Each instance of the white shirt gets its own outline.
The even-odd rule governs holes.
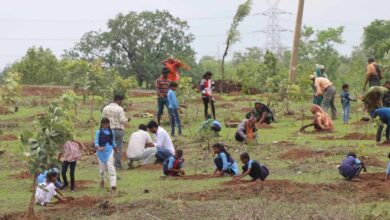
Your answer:
[[[124,109],[116,103],[114,102],[104,107],[103,111],[102,112],[102,116],[108,118],[110,122],[110,125],[111,129],[124,129],[124,125],[128,122],[128,120],[125,115]]]
[[[56,187],[55,187],[54,183],[49,183],[48,185],[46,181],[38,186],[37,187],[35,195],[35,202],[43,206],[44,205],[50,202],[53,197],[57,195],[56,190],[55,192]]]
[[[175,154],[175,150],[171,139],[169,135],[165,129],[161,127],[158,127],[158,129],[155,135],[156,139],[155,146],[158,147],[162,148],[166,148],[173,154]]]
[[[146,144],[148,143],[152,143],[152,140],[148,132],[142,130],[138,130],[138,131],[132,133],[130,137],[127,152],[127,158],[134,158],[141,157],[145,149]]]

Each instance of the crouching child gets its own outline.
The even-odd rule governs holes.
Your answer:
[[[246,151],[240,155],[241,162],[245,165],[241,168],[243,169],[243,173],[241,175],[234,177],[234,180],[239,180],[248,175],[252,178],[253,181],[259,180],[264,181],[267,177],[269,175],[269,171],[268,168],[263,165],[261,165],[258,161],[252,160],[251,160],[249,155]]]
[[[239,172],[237,164],[231,156],[227,151],[224,145],[220,143],[213,144],[213,148],[214,154],[218,155],[217,156],[214,160],[214,161],[216,168],[214,174],[214,176],[218,177],[223,176],[226,174],[231,174],[229,175],[235,176],[239,174]]]
[[[51,199],[54,197],[58,199],[58,200],[62,202],[66,202],[66,200],[61,193],[60,193],[55,185],[55,183],[57,180],[57,174],[54,170],[49,170],[46,176],[46,181],[40,184],[38,184],[35,194],[35,202],[40,205],[44,206],[50,203]]]
[[[362,169],[366,172],[366,168],[364,164],[358,159],[355,153],[349,153],[345,159],[344,159],[339,167],[339,172],[346,180],[351,181],[351,180],[359,175]]]
[[[171,156],[163,162],[163,171],[164,175],[169,176],[181,176],[185,175],[185,171],[181,169],[184,162],[183,154],[183,150],[176,150],[175,153],[176,154]]]

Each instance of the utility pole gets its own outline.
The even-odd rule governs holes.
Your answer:
[[[297,76],[297,68],[299,57],[299,49],[301,34],[304,5],[304,0],[299,0],[298,10],[297,14],[295,30],[294,34],[293,47],[290,65],[289,78],[289,82],[291,83],[295,83]]]

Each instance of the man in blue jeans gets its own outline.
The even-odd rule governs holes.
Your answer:
[[[161,163],[163,162],[171,156],[175,154],[175,149],[171,139],[169,135],[165,129],[159,126],[158,125],[156,121],[151,121],[148,123],[148,127],[149,131],[155,135],[156,142],[153,144],[157,147],[156,160],[157,162]]]
[[[178,84],[175,82],[170,82],[170,88],[167,95],[168,100],[168,104],[170,116],[171,134],[173,137],[175,134],[175,126],[179,127],[178,128],[178,135],[180,136],[182,135],[181,124],[179,114],[178,112],[179,104],[177,100],[176,94],[175,90],[176,91]]]
[[[162,116],[164,108],[165,105],[168,110],[168,105],[167,94],[169,89],[169,85],[170,81],[168,79],[169,70],[167,68],[163,68],[162,72],[162,76],[156,80],[156,89],[158,97],[157,103],[158,102],[157,121],[160,126],[161,115]]]

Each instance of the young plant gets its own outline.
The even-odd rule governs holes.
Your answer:
[[[4,83],[5,84],[0,87],[0,101],[5,104],[10,105],[14,105],[14,112],[17,112],[18,110],[17,98],[21,96],[21,87],[20,83],[22,76],[19,72],[11,71],[6,73],[3,79]]]

